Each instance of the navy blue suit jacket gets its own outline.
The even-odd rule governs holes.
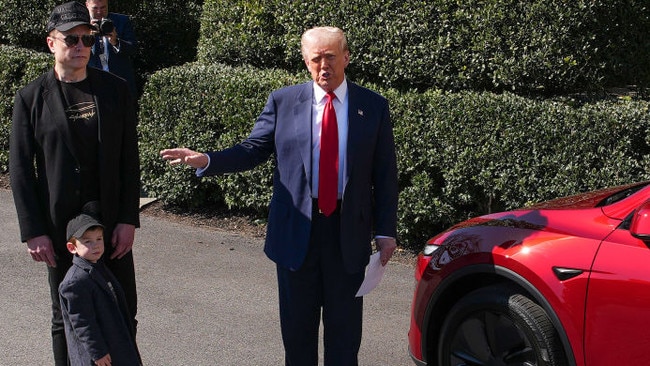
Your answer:
[[[94,266],[104,266],[103,262],[93,266],[87,261],[75,255],[73,259],[73,264],[67,273],[59,288],[60,297],[69,355],[71,365],[94,365],[94,361],[110,353],[112,360],[112,365],[136,366],[141,364],[140,356],[135,341],[135,330],[130,321],[124,293],[118,281],[106,267],[104,275]]]
[[[292,270],[299,269],[305,258],[310,240],[312,206],[311,175],[311,157],[313,81],[288,87],[272,92],[249,137],[241,143],[223,151],[208,153],[211,163],[201,175],[211,175],[248,170],[267,160],[272,154],[276,160],[265,248],[268,257],[282,267]],[[371,243],[372,234],[396,237],[397,198],[398,194],[396,160],[392,128],[387,100],[378,94],[348,81],[349,123],[347,150],[348,169],[341,205],[341,247],[345,268],[350,274],[364,270],[372,250]]]
[[[119,52],[115,52],[113,46],[109,47],[109,53],[108,64],[110,72],[125,79],[133,96],[138,96],[137,91],[134,68],[132,58],[136,55],[137,47],[137,42],[133,26],[131,20],[127,15],[115,13],[109,13],[107,17],[113,22],[120,41],[119,46]],[[102,65],[100,59],[100,43],[98,38],[91,50],[91,55],[88,66],[102,69]]]

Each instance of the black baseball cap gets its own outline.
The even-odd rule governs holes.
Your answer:
[[[88,9],[83,5],[76,1],[71,1],[54,7],[46,27],[46,32],[48,33],[55,29],[62,31],[67,31],[79,25],[86,25],[91,28],[94,28],[90,21],[90,17]]]
[[[98,227],[105,228],[93,215],[83,213],[70,220],[67,226],[67,240],[70,240],[71,237],[79,238],[83,235],[85,231],[93,227]]]

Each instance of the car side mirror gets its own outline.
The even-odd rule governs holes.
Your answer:
[[[632,236],[646,242],[650,242],[650,201],[645,201],[641,206],[637,208],[633,215],[630,226],[630,232]]]

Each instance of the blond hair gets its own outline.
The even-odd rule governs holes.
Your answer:
[[[317,37],[321,38],[338,40],[342,51],[349,51],[348,47],[346,35],[340,28],[331,26],[321,26],[312,28],[304,32],[301,38],[301,52],[304,59],[306,56],[306,44],[311,40]]]

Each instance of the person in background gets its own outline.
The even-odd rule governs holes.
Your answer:
[[[363,297],[354,296],[363,281],[371,253],[373,234],[383,266],[387,263],[396,248],[396,235],[398,190],[395,146],[388,104],[385,98],[346,79],[345,74],[350,58],[346,37],[342,30],[334,27],[317,27],[304,32],[301,40],[302,56],[313,81],[280,89],[271,93],[248,138],[239,144],[225,150],[201,153],[185,148],[162,149],[160,156],[171,164],[185,164],[198,169],[196,174],[201,177],[251,169],[273,156],[276,162],[265,246],[266,255],[276,263],[279,294],[280,319],[286,366],[318,365],[319,328],[322,317],[324,340],[324,364],[341,366],[357,365],[362,335],[362,313]]]
[[[67,342],[70,366],[80,366],[95,365],[99,366],[122,365],[138,366],[142,364],[135,340],[135,331],[128,312],[125,295],[119,282],[105,265],[102,259],[104,251],[104,227],[98,219],[97,202],[90,202],[84,206],[82,213],[71,220],[67,226],[67,250],[74,255],[73,263],[59,287],[59,292]]]
[[[90,201],[100,201],[105,237],[110,244],[106,246],[106,264],[115,275],[125,292],[133,325],[137,311],[137,294],[132,249],[136,229],[139,225],[140,170],[135,103],[124,80],[110,73],[87,66],[91,47],[95,41],[88,11],[81,2],[71,1],[54,8],[46,26],[47,44],[54,57],[54,67],[16,92],[14,100],[10,141],[9,166],[11,187],[17,212],[21,241],[27,243],[27,250],[34,261],[46,263],[52,304],[52,336],[55,365],[68,365],[66,341],[58,291],[59,285],[72,264],[72,256],[66,247],[66,224]]]
[[[134,68],[132,59],[135,55],[137,51],[137,42],[133,26],[129,16],[122,14],[108,12],[108,0],[86,0],[86,6],[91,17],[91,23],[95,25],[97,29],[97,40],[95,44],[92,48],[92,53],[89,65],[98,68],[111,72],[123,78],[128,82],[132,95],[136,98],[138,94],[137,91]]]

